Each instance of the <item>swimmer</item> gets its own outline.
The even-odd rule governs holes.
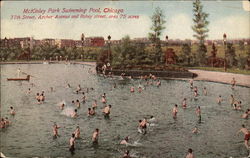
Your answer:
[[[77,109],[75,109],[73,113],[71,115],[72,118],[76,118],[78,116],[77,111]]]
[[[175,104],[173,109],[172,110],[172,114],[174,119],[176,119],[177,118],[177,114],[178,110],[177,109],[178,105],[176,104]]]
[[[231,87],[233,90],[236,85],[236,81],[234,77],[231,82],[232,87]]]
[[[190,88],[193,89],[193,80],[192,78],[189,82],[190,84]]]
[[[81,87],[80,84],[79,84],[76,90],[76,91],[80,92],[78,91],[81,91]]]
[[[5,122],[4,118],[1,118],[0,124],[0,128],[5,128]]]
[[[40,98],[40,94],[38,92],[36,95],[36,100],[39,100]]]
[[[186,100],[188,99],[184,98],[182,102],[182,106],[184,109],[187,108],[187,104]]]
[[[69,83],[67,84],[67,88],[70,88],[71,87]]]
[[[193,151],[191,148],[189,149],[188,150],[188,155],[187,153],[186,158],[194,158]]]
[[[244,143],[247,149],[249,149],[249,145],[248,142],[249,144],[250,135],[250,131],[246,128],[244,124],[243,124],[241,129],[237,132],[237,136],[241,131],[245,136],[244,139]]]
[[[106,106],[105,107],[103,110],[103,113],[105,118],[109,118],[110,112],[112,106],[110,105]]]
[[[73,132],[72,136],[69,141],[70,147],[69,146],[69,151],[74,152],[75,148],[74,145],[75,147],[75,135]]]
[[[232,95],[231,94],[230,101],[231,106],[234,104],[235,100],[234,96]]]
[[[133,93],[134,93],[135,89],[134,91],[134,86],[131,86],[130,88],[130,92]]]
[[[98,127],[97,130],[96,128],[92,136],[92,143],[94,144],[98,144],[99,131]]]
[[[241,110],[242,109],[242,105],[240,104],[243,102],[239,101],[237,103],[236,109],[237,107],[237,110]]]
[[[97,100],[94,100],[93,104],[92,105],[93,108],[97,108]]]
[[[248,111],[246,111],[242,116],[243,119],[248,119]]]
[[[145,134],[148,132],[146,130],[147,126],[147,122],[145,118],[142,122],[142,120],[139,120],[138,132]]]
[[[220,94],[219,97],[217,99],[217,103],[220,104],[221,104],[223,100]]]
[[[192,132],[192,133],[196,134],[199,133],[198,129],[199,128],[195,127]]]
[[[75,132],[74,130],[75,138],[80,138],[80,128],[81,127],[77,126]]]
[[[95,115],[95,111],[93,107],[91,108],[93,109],[89,108],[88,109],[88,116],[90,116]]]
[[[196,109],[196,115],[198,116],[199,120],[200,123],[201,121],[201,110],[199,105]]]
[[[197,97],[198,95],[198,89],[195,85],[194,90],[194,96]]]
[[[161,81],[159,79],[156,83],[157,88],[158,87],[161,86]]]
[[[55,138],[59,136],[58,133],[58,129],[61,127],[59,126],[55,123],[54,122],[53,129],[53,135]]]
[[[9,126],[11,122],[11,121],[8,120],[8,117],[5,117],[4,121],[6,126]]]
[[[75,104],[77,108],[80,108],[80,103],[78,99],[77,99]]]
[[[106,104],[107,101],[105,96],[103,94],[101,101],[103,104]]]
[[[138,87],[138,92],[141,93],[142,91],[142,86],[140,84]]]
[[[63,102],[60,106],[60,109],[63,110],[65,105]]]
[[[10,110],[10,114],[14,116],[16,114],[15,110],[11,105]]]
[[[122,145],[127,145],[128,143],[129,137],[128,136],[124,138],[120,143]]]
[[[207,90],[205,86],[203,89],[203,93],[206,97],[207,95]]]
[[[40,98],[40,101],[44,102],[45,101],[45,97],[43,92],[42,95],[41,93],[39,100]]]
[[[122,158],[131,158],[130,153],[129,155],[129,150],[126,150]]]
[[[82,98],[82,102],[85,103],[86,101],[86,97],[84,92],[82,92],[82,96],[83,94]]]
[[[72,106],[75,106],[75,101],[73,99],[72,104]]]
[[[150,123],[155,122],[156,121],[155,117],[151,115],[149,120],[147,121]]]
[[[27,93],[28,94],[30,94],[31,93],[31,89],[29,87]]]

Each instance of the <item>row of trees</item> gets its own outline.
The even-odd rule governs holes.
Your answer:
[[[31,54],[30,59],[33,60],[42,60],[46,59],[47,60],[51,59],[54,60],[57,58],[59,59],[60,55],[63,59],[74,60],[81,59],[96,60],[99,53],[100,55],[100,48],[79,48],[73,47],[63,48],[59,48],[56,46],[52,46],[48,44],[44,44],[44,45],[34,47],[33,49],[16,47],[3,47],[0,52],[0,58],[3,60],[13,60],[20,59],[27,60],[29,53]]]

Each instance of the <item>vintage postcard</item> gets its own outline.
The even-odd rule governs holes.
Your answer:
[[[198,0],[176,1],[150,1],[1,1],[0,100],[0,157],[50,157],[101,158],[250,158],[250,50],[250,1],[225,1],[221,0],[213,1]]]

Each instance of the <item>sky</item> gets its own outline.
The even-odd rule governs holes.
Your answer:
[[[160,7],[163,11],[166,22],[164,26],[167,27],[162,31],[161,39],[164,40],[165,35],[168,35],[169,39],[194,39],[193,35],[194,33],[191,28],[193,24],[193,10],[192,1],[50,1],[1,1],[1,38],[28,37],[33,37],[36,39],[50,38],[59,39],[71,39],[80,40],[81,34],[84,33],[86,37],[93,36],[102,36],[106,39],[108,35],[111,35],[112,40],[118,40],[127,35],[133,38],[147,37],[152,23],[150,18],[153,14],[156,7]],[[202,1],[203,9],[205,12],[209,14],[208,21],[210,22],[208,26],[208,39],[221,39],[224,33],[226,33],[229,39],[244,38],[250,38],[250,20],[249,1]],[[48,8],[59,8],[61,12],[63,8],[81,9],[87,9],[86,15],[116,15],[121,16],[120,14],[112,13],[103,13],[103,8],[123,9],[123,14],[128,16],[131,15],[135,15],[139,16],[139,19],[95,19],[89,19],[81,18],[75,19],[71,18],[67,19],[10,19],[14,15],[19,15],[21,18],[26,15],[39,17],[40,13],[34,13],[24,14],[23,9],[35,9],[33,8],[45,10],[47,11],[44,15],[73,15],[79,13],[47,13]],[[90,8],[99,9],[100,7],[101,13],[88,12]]]

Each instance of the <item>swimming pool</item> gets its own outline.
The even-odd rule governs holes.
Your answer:
[[[230,85],[209,82],[195,81],[194,85],[198,87],[200,95],[197,100],[193,100],[193,92],[190,90],[188,81],[175,80],[162,80],[162,85],[158,88],[154,85],[149,85],[139,94],[136,87],[136,93],[130,93],[130,86],[138,87],[140,80],[125,80],[106,78],[88,72],[90,68],[94,70],[94,67],[84,65],[44,64],[23,64],[19,65],[1,65],[1,117],[8,117],[13,124],[9,127],[0,131],[1,137],[0,149],[6,156],[13,157],[81,157],[112,158],[121,157],[126,149],[129,149],[133,156],[149,158],[181,158],[185,156],[188,148],[192,148],[196,156],[204,158],[239,157],[247,156],[247,151],[244,146],[243,141],[243,135],[236,136],[236,132],[240,129],[241,124],[245,124],[249,128],[250,125],[249,120],[245,120],[240,117],[243,112],[234,111],[228,101],[231,94],[242,101],[243,109],[249,108],[250,103],[249,96],[250,88],[242,87],[237,87],[233,91]],[[87,100],[78,111],[79,117],[75,119],[66,116],[60,109],[58,104],[64,100],[69,108],[72,100],[81,99],[82,95],[73,93],[79,83],[82,88],[95,88],[86,93]],[[148,133],[144,135],[137,133],[138,120],[151,115],[155,116],[157,121],[156,125],[150,128]],[[82,138],[76,141],[76,150],[73,156],[68,150],[70,136],[78,124],[80,127]],[[33,76],[30,82],[22,81],[23,82],[7,81],[6,78],[15,76],[19,66],[24,73],[25,72]],[[104,119],[102,113],[102,104],[100,101],[102,93],[106,93],[108,104],[112,105],[110,120]],[[93,117],[87,117],[87,108],[91,106],[95,98],[98,102],[97,114]],[[91,140],[92,134],[95,128],[100,128],[99,147],[92,146]],[[119,145],[119,141],[126,136],[130,136],[133,144],[133,141],[140,142],[128,147]],[[38,105],[35,99],[36,92],[45,91],[46,102],[43,104]],[[55,121],[61,127],[59,131],[60,138],[53,139],[52,125]],[[201,106],[202,116],[202,122],[198,124],[198,120],[195,111],[196,106]],[[175,104],[179,104],[177,120],[173,120],[172,115],[172,109]],[[17,114],[12,118],[8,112],[10,106],[15,107]],[[181,107],[182,98],[187,98],[187,102],[188,108],[184,110]],[[220,106],[216,102],[216,98],[220,95],[226,100]],[[196,125],[201,132],[196,135],[191,132]],[[205,85],[209,94],[206,96],[202,95],[202,89]],[[65,88],[68,82],[72,88]],[[31,94],[27,94],[28,88],[31,88]],[[112,87],[115,82],[118,88]],[[50,87],[53,87],[55,91],[51,92]],[[33,88],[30,83],[35,83]]]

